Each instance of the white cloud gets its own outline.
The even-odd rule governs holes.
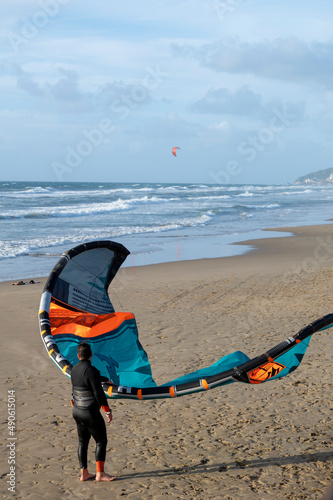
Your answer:
[[[213,88],[209,89],[205,96],[194,103],[190,108],[194,111],[203,113],[220,114],[245,115],[249,116],[258,114],[258,110],[262,107],[262,99],[261,95],[250,90],[248,86],[244,86],[234,92],[224,87],[220,88]]]
[[[286,38],[279,38],[272,41],[266,40],[254,43],[242,42],[237,39],[219,41],[201,45],[200,47],[188,45],[173,44],[173,56],[180,57],[193,58],[199,61],[201,65],[208,67],[215,71],[236,74],[254,74],[263,78],[296,82],[302,85],[307,84],[316,84],[322,86],[331,86],[333,74],[332,58],[333,54],[333,42],[307,42],[291,37]]]

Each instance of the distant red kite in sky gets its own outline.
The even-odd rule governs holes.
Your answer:
[[[181,148],[177,147],[174,147],[172,150],[172,154],[175,156],[178,156],[176,154],[176,150]]]

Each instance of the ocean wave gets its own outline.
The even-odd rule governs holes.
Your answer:
[[[283,195],[291,196],[294,195],[300,195],[312,193],[313,191],[312,189],[306,188],[308,189],[304,189],[301,191],[282,191],[278,194]]]
[[[177,199],[173,198],[163,199],[154,196],[152,197],[145,196],[138,198],[124,199],[118,198],[116,201],[86,204],[70,205],[64,208],[60,206],[56,207],[31,207],[27,209],[8,210],[6,211],[0,212],[0,219],[33,218],[44,218],[49,217],[51,218],[70,217],[91,216],[99,214],[105,214],[120,211],[128,210],[134,206],[143,205],[156,204],[160,203],[164,204]]]
[[[209,195],[205,196],[191,196],[187,197],[188,200],[192,200],[197,201],[195,200],[201,201],[220,200],[230,199],[233,198],[229,195]]]
[[[208,212],[195,217],[187,217],[165,223],[160,223],[155,225],[137,226],[119,226],[111,228],[78,229],[74,230],[68,229],[68,234],[54,236],[49,234],[39,238],[32,238],[24,240],[12,241],[0,241],[0,260],[26,255],[35,255],[42,248],[46,249],[61,246],[71,246],[86,241],[102,239],[111,239],[123,236],[127,236],[146,233],[156,233],[179,229],[189,227],[195,227],[204,225],[212,219],[213,214]]]
[[[247,208],[252,208],[258,210],[260,210],[280,208],[281,205],[277,203],[273,203],[271,204],[253,205],[247,206]]]
[[[249,212],[242,212],[239,214],[239,218],[242,219],[247,219],[253,217],[253,215],[248,213]]]
[[[11,190],[7,190],[1,191],[0,188],[1,197],[10,198],[28,198],[44,196],[57,196],[58,192],[51,187],[47,187],[37,186],[35,187],[27,187],[23,189]]]
[[[254,205],[245,204],[241,204],[229,205],[229,207],[227,207],[237,211],[243,210],[244,211],[250,211],[273,210],[281,207],[280,205],[276,203],[271,203],[273,204],[266,204],[260,205],[252,204]]]
[[[32,194],[35,193],[49,193],[53,192],[53,188],[52,187],[48,187],[36,186],[37,187],[26,188],[24,189],[24,193]]]
[[[245,191],[244,193],[240,193],[236,196],[241,197],[253,197],[254,195],[254,193],[252,193],[247,190],[248,191]]]
[[[21,198],[25,199],[42,198],[57,198],[82,197],[87,197],[106,196],[112,193],[119,192],[133,192],[130,190],[102,190],[104,191],[98,190],[67,190],[61,189],[61,190],[41,188],[35,188],[31,189],[12,191],[6,191],[0,194],[2,197],[11,198]]]
[[[148,193],[156,190],[152,187],[145,186],[137,187],[120,187],[116,188],[101,186],[97,188],[88,188],[74,189],[69,185],[60,187],[45,187],[39,186],[28,188],[9,190],[0,191],[1,196],[9,198],[41,198],[45,197],[49,198],[86,197],[98,197],[107,196],[119,193],[129,194],[129,195],[137,193],[146,192]]]
[[[114,186],[106,184],[88,186],[86,182],[75,187],[71,184],[58,185],[52,186],[48,185],[32,186],[34,187],[25,186],[21,188],[13,184],[14,189],[9,189],[3,184],[0,188],[0,195],[2,199],[16,200],[14,199],[31,201],[31,205],[36,200],[43,204],[49,204],[54,199],[54,204],[68,203],[69,200],[79,201],[83,199],[89,200],[93,203],[108,203],[117,201],[116,197],[123,198],[127,201],[137,198],[142,194],[146,194],[152,196],[162,199],[173,194],[190,199],[197,197],[209,198],[214,196],[227,197],[242,197],[267,196],[271,193],[278,196],[306,195],[313,192],[308,186],[267,186],[245,185],[229,185],[185,184],[146,184],[115,184]]]

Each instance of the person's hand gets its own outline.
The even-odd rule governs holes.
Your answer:
[[[108,413],[110,414],[106,414],[106,416],[109,424],[110,422],[111,424],[112,418],[112,412]]]

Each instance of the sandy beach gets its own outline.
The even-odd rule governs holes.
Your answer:
[[[41,283],[14,287],[11,282],[0,283],[1,331],[1,367],[3,383],[1,387],[3,446],[1,450],[1,498],[44,499],[76,498],[81,499],[121,498],[140,499],[248,499],[320,499],[333,479],[332,422],[332,365],[333,331],[329,330],[314,335],[304,359],[299,368],[288,377],[257,386],[237,383],[210,391],[169,400],[141,401],[111,400],[114,420],[108,428],[106,472],[117,474],[117,480],[109,484],[79,481],[76,429],[71,414],[70,397],[71,383],[49,359],[40,338],[37,319],[39,303],[45,279],[30,277]],[[161,384],[185,373],[210,365],[224,355],[240,349],[252,358],[284,340],[312,321],[333,311],[333,224],[274,230],[294,233],[289,236],[245,242],[254,249],[242,256],[179,262],[122,269],[112,285],[110,296],[116,310],[131,311],[136,315],[141,342],[148,354],[156,382]],[[7,418],[8,394],[15,394],[16,439],[9,440]],[[11,441],[15,458],[15,493],[8,491],[9,455]],[[94,471],[94,442],[90,442],[89,455],[90,470]]]

